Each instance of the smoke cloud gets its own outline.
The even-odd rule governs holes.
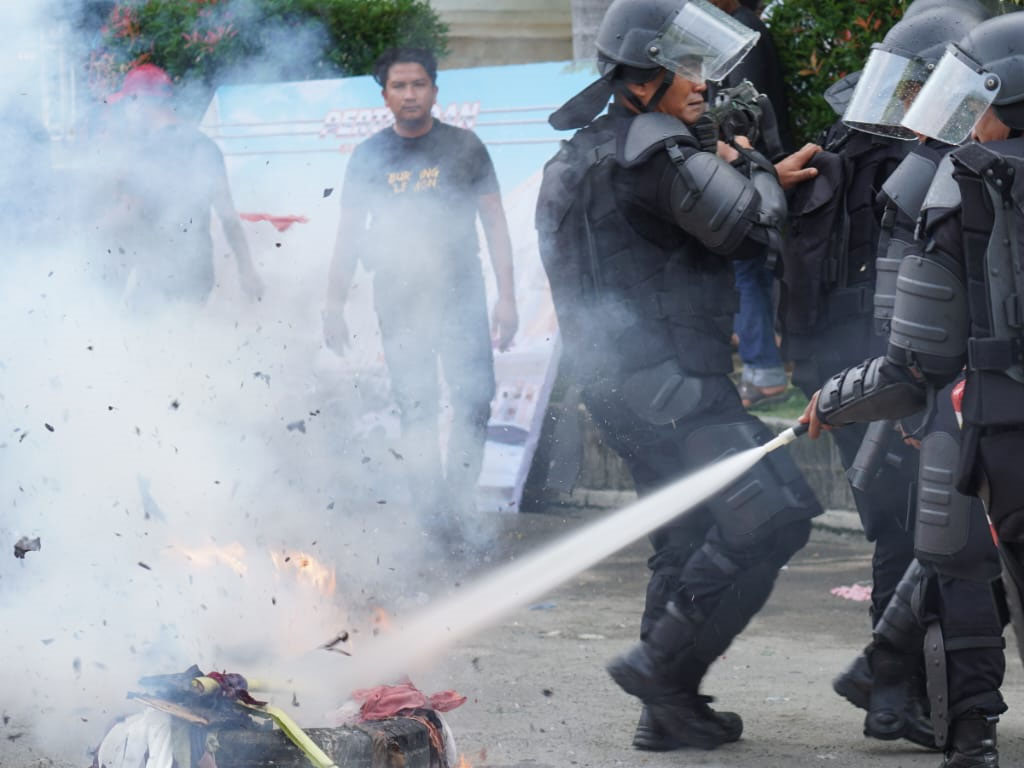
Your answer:
[[[11,243],[0,285],[0,319],[6,334],[0,353],[0,485],[5,511],[0,518],[0,599],[6,618],[0,640],[2,713],[27,734],[16,742],[0,738],[0,755],[31,742],[39,754],[79,764],[116,716],[138,710],[123,697],[143,675],[177,672],[192,664],[262,677],[304,700],[296,714],[321,725],[320,714],[341,704],[345,691],[316,690],[321,670],[353,661],[317,647],[347,630],[352,638],[339,647],[355,654],[372,639],[374,607],[398,613],[420,606],[450,587],[453,576],[403,483],[404,467],[384,382],[360,380],[322,348],[320,317],[330,244],[300,267],[258,246],[252,254],[266,290],[258,303],[247,296],[216,217],[211,295],[206,301],[174,301],[145,291],[147,270],[179,275],[195,266],[182,203],[195,194],[195,178],[166,171],[172,159],[150,144],[140,156],[138,139],[152,129],[130,101],[110,103],[87,96],[79,67],[86,42],[42,0],[5,7],[8,42],[0,85],[0,124],[5,240]],[[235,81],[260,80],[293,70],[321,33],[310,27],[268,46],[275,54],[231,74]],[[24,537],[40,539],[41,548],[15,558],[14,545]],[[199,104],[178,102],[179,117],[201,115]],[[194,99],[203,90],[183,83],[175,91]],[[482,522],[471,534],[484,543],[491,532]],[[72,3],[63,18],[77,17]]]

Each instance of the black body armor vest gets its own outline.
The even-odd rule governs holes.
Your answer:
[[[791,229],[784,263],[783,280],[786,290],[782,321],[788,335],[808,336],[856,317],[869,317],[873,310],[876,250],[880,232],[880,211],[876,205],[876,196],[883,182],[899,164],[911,147],[906,143],[848,130],[838,122],[826,136],[824,149],[808,164],[819,169],[819,176],[798,186],[793,194],[790,213]]]
[[[963,405],[964,423],[980,426],[1024,426],[1024,138],[982,145],[967,145],[951,154],[962,199],[963,252],[971,326],[968,342],[968,384]]]
[[[678,226],[653,216],[634,223],[621,210],[615,187],[626,177],[616,159],[619,137],[614,118],[602,117],[576,134],[546,166],[537,208],[540,253],[549,279],[565,350],[580,377],[619,376],[675,358],[683,370],[696,375],[725,374],[732,370],[730,337],[738,300],[729,259],[713,254]],[[678,137],[664,141],[666,151],[683,158],[697,150]]]

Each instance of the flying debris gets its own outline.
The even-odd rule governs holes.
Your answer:
[[[24,559],[26,554],[31,551],[41,551],[41,539],[38,537],[34,538],[22,537],[14,546],[14,556],[19,559]]]

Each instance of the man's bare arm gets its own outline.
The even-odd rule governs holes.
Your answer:
[[[506,350],[510,345],[518,327],[518,320],[515,293],[512,248],[507,221],[499,194],[480,195],[478,207],[481,220],[487,241],[492,266],[496,278],[498,297],[492,320],[492,338],[500,350]]]
[[[235,256],[239,272],[239,278],[243,289],[250,298],[259,299],[263,292],[263,284],[253,263],[248,243],[232,199],[226,175],[222,167],[214,184],[213,207],[221,222],[226,239]]]

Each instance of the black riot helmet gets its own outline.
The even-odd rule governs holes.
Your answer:
[[[697,83],[724,78],[742,59],[758,40],[760,35],[704,0],[614,0],[603,18],[596,37],[600,79],[568,101],[548,119],[559,130],[582,127],[603,110],[616,87],[625,83],[651,82],[662,70],[667,73],[660,87],[647,105],[641,104],[628,92],[624,95],[641,111],[652,111],[677,75]]]
[[[866,132],[906,140],[916,139],[915,134],[900,123],[919,92],[931,75],[949,43],[960,39],[988,16],[986,10],[976,3],[961,2],[955,4],[931,7],[914,13],[894,25],[880,43],[875,44],[843,117],[843,122],[849,127]]]
[[[903,125],[922,134],[953,144],[964,141],[985,111],[991,106],[999,119],[1013,129],[1024,130],[1024,13],[1016,12],[992,18],[978,25],[957,43],[950,44],[936,68],[935,73],[905,117]]]

